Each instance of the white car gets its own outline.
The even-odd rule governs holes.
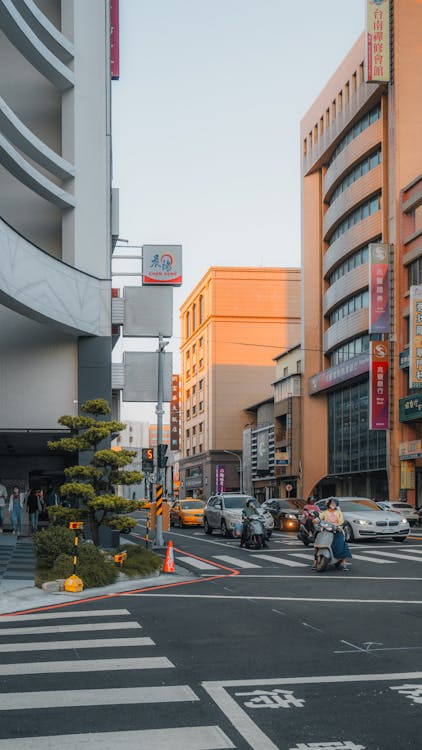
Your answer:
[[[417,512],[415,507],[408,503],[400,501],[388,502],[390,501],[378,501],[377,504],[384,510],[388,510],[393,511],[401,515],[407,519],[410,526],[416,525],[419,520],[419,515]]]
[[[400,516],[395,512],[382,510],[375,502],[370,499],[362,497],[333,497],[337,500],[344,519],[344,530],[346,541],[373,538],[392,538],[396,541],[405,541],[410,531],[409,523],[406,518]],[[328,498],[317,502],[321,510],[325,509]]]
[[[248,500],[252,500],[256,507],[259,508],[259,503],[252,497],[248,495],[229,493],[224,493],[210,497],[204,510],[204,532],[208,535],[212,534],[213,530],[219,530],[225,537],[231,537],[236,524],[242,521],[242,512],[245,507]],[[265,512],[265,525],[268,535],[271,535],[274,525],[274,521],[271,513]]]

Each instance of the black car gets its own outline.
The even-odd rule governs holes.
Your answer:
[[[263,502],[262,507],[270,513],[274,519],[274,528],[286,531],[298,531],[300,523],[299,519],[306,501],[299,498],[272,498]]]

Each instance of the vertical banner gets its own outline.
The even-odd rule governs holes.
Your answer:
[[[369,312],[369,333],[389,333],[389,256],[390,246],[387,244],[371,243],[369,246],[369,295],[370,299]]]
[[[390,4],[389,0],[366,0],[367,19],[366,30],[366,57],[365,61],[366,77],[366,82],[388,82],[390,79]]]
[[[175,451],[180,450],[180,403],[179,380],[179,374],[172,374],[172,396],[170,404],[170,450]]]
[[[216,465],[216,494],[220,494],[225,492],[226,486],[226,467],[223,465]]]
[[[401,476],[400,489],[409,490],[415,490],[415,462],[413,461],[404,460],[400,462]]]
[[[116,80],[119,79],[120,73],[120,60],[119,37],[119,0],[110,0],[110,54],[111,76],[112,80]]]
[[[372,341],[370,344],[370,383],[369,416],[369,429],[374,430],[385,430],[389,429],[389,349],[388,342]]]
[[[414,389],[422,387],[422,285],[410,286],[410,310],[409,333],[409,388]]]

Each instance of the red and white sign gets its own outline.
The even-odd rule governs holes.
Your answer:
[[[390,79],[390,4],[389,0],[367,0],[366,54],[366,82],[388,82]]]
[[[119,37],[119,0],[110,0],[110,55],[111,77],[113,81],[119,79],[120,73],[120,60]]]
[[[142,277],[144,285],[156,285],[179,286],[182,284],[182,246],[178,245],[142,245]]]
[[[172,396],[170,404],[170,451],[178,451],[180,448],[180,395],[179,374],[172,374]]]
[[[389,429],[389,351],[388,342],[372,341],[370,344],[370,372],[371,376],[370,381],[369,418],[369,429],[374,430],[385,430]]]

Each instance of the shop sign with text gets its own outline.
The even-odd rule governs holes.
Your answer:
[[[390,0],[366,0],[366,16],[367,20],[366,27],[366,81],[385,83],[390,80]]]
[[[389,329],[389,254],[390,246],[387,244],[371,243],[369,246],[369,296],[370,300],[369,315],[369,334],[384,333],[388,333]]]
[[[372,430],[389,430],[389,353],[388,342],[382,342],[372,341],[370,344],[370,373],[371,377],[370,392],[370,409],[369,428]]]
[[[422,285],[414,285],[410,287],[410,311],[409,334],[410,341],[409,352],[409,388],[413,389],[422,388]]]

